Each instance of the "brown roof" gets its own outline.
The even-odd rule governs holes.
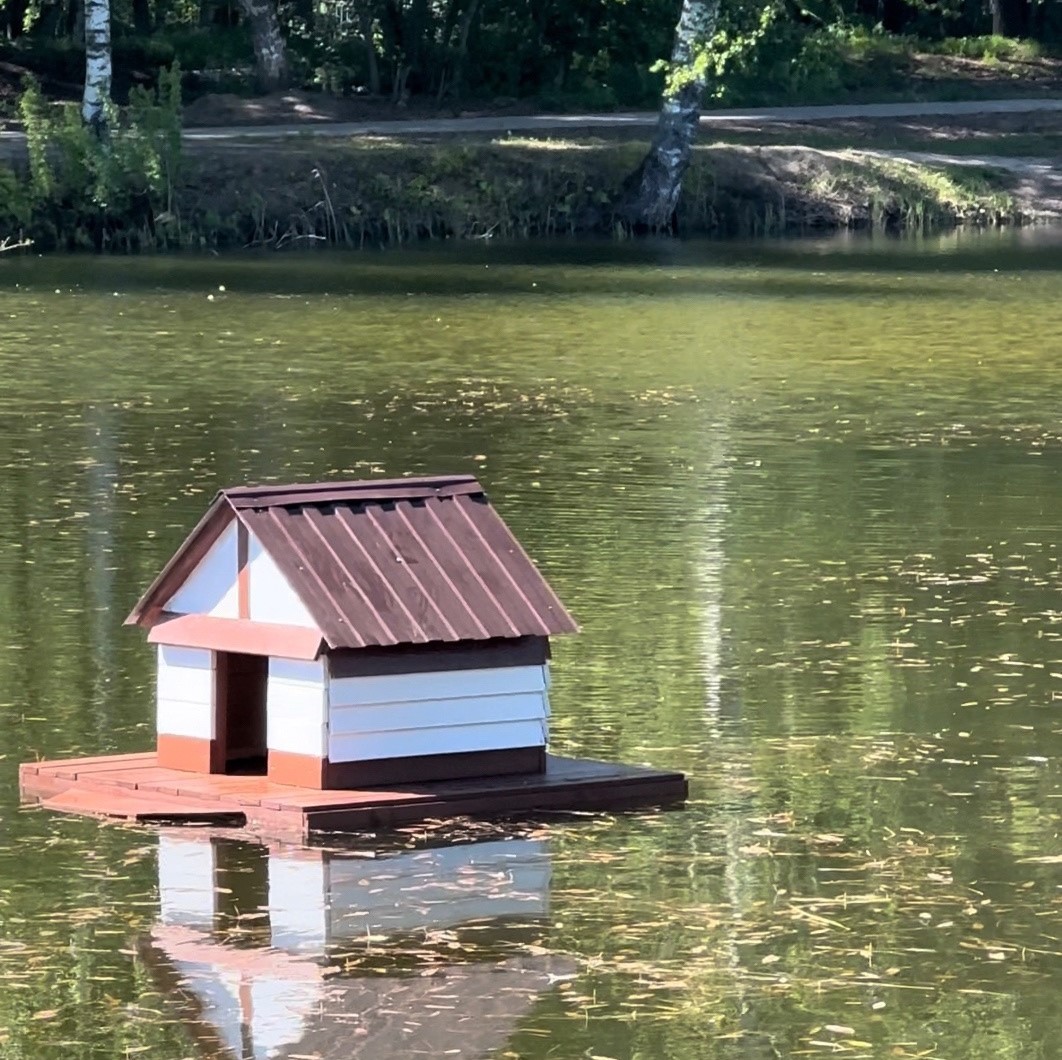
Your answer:
[[[163,608],[234,517],[256,536],[306,606],[330,649],[550,635],[576,631],[576,624],[491,505],[475,477],[463,476],[234,488],[220,491],[210,508],[131,613],[127,622],[150,626],[159,620]]]

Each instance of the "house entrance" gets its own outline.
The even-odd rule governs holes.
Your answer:
[[[265,775],[267,771],[266,702],[268,674],[268,658],[264,656],[222,652],[216,654],[216,707],[217,771],[228,774]]]

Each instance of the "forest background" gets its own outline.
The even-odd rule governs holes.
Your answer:
[[[27,132],[29,180],[15,158],[9,172],[0,169],[0,237],[16,230],[45,245],[119,245],[273,243],[281,241],[386,242],[430,235],[534,234],[615,227],[624,182],[636,168],[646,144],[598,144],[589,173],[557,142],[534,190],[513,184],[534,153],[526,143],[441,149],[439,145],[376,143],[374,157],[345,155],[341,143],[318,148],[259,144],[255,189],[235,187],[231,154],[209,165],[229,183],[226,196],[181,156],[181,126],[389,116],[597,112],[656,107],[675,85],[672,50],[681,6],[674,0],[297,0],[3,0],[0,4],[0,120]],[[692,60],[701,105],[752,105],[1056,95],[1062,83],[1062,2],[1050,0],[722,0]],[[762,230],[977,216],[1015,219],[1020,212],[992,167],[961,174],[937,169],[932,179],[877,167],[854,198],[833,211],[824,204],[852,179],[848,165],[822,167],[808,166],[788,192],[770,188],[775,172],[731,175],[726,158],[711,159],[683,217],[689,230]],[[107,10],[114,77],[106,91],[127,131],[124,159],[111,146],[102,160],[72,121],[60,119],[54,103],[80,100],[85,82],[87,38],[102,6]],[[503,202],[469,202],[444,185],[463,167],[467,183]],[[801,146],[844,147],[839,140],[810,129]],[[339,171],[356,185],[348,194],[332,179]],[[749,195],[728,193],[728,183],[750,185]],[[762,136],[729,138],[762,145]],[[1055,136],[1054,127],[1022,131]],[[398,186],[416,190],[415,203]]]

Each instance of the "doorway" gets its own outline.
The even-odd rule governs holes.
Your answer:
[[[217,772],[238,775],[265,775],[267,771],[266,705],[268,674],[268,657],[226,652],[217,652],[216,659]]]

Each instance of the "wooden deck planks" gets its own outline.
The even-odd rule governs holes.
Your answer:
[[[212,804],[196,805],[190,800],[146,796],[139,793],[133,794],[117,791],[106,792],[74,788],[43,800],[41,804],[44,808],[58,812],[73,813],[141,822],[182,820],[189,822],[219,824],[243,824],[247,818],[240,808],[233,805]]]
[[[597,811],[641,805],[673,805],[686,799],[687,783],[681,774],[623,765],[547,756],[547,770],[542,774],[478,778],[357,790],[320,790],[279,785],[262,776],[205,775],[159,767],[153,753],[28,763],[19,768],[23,794],[36,797],[45,808],[121,819],[240,823],[287,838],[319,831],[346,831],[408,824],[431,818],[458,816],[492,817],[540,812]]]

